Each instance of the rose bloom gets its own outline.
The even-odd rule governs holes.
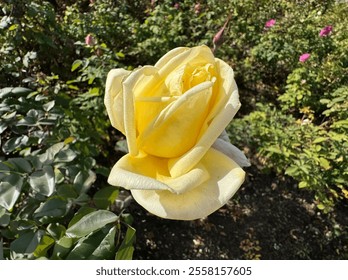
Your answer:
[[[205,217],[224,205],[235,193],[244,181],[245,173],[240,166],[249,166],[249,162],[241,151],[231,144],[224,130],[241,106],[232,68],[220,59],[216,58],[206,45],[192,48],[176,48],[167,53],[153,66],[144,66],[134,70],[114,69],[109,72],[106,83],[105,105],[112,125],[126,136],[129,153],[122,157],[112,168],[108,181],[111,185],[120,186],[130,190],[135,200],[151,213],[164,218],[183,220],[191,220]]]
[[[85,38],[85,44],[91,46],[95,44],[95,42],[94,37],[90,34],[88,34]]]
[[[331,27],[333,26],[329,25],[321,29],[321,30],[319,34],[320,37],[326,36],[330,34],[331,33],[333,28]]]
[[[267,21],[265,25],[266,28],[269,28],[275,25],[276,21],[275,19],[271,19]]]
[[[201,4],[200,3],[196,3],[194,7],[194,10],[196,14],[199,14],[201,10]]]
[[[304,62],[310,58],[310,54],[309,53],[305,53],[303,54],[299,57],[299,61],[302,62]]]

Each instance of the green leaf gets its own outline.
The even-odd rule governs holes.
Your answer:
[[[115,243],[109,239],[115,238],[112,228],[116,227],[109,225],[95,232],[91,233],[87,236],[80,239],[72,250],[66,258],[68,260],[94,259],[100,258],[103,259],[111,259],[116,249],[111,246]]]
[[[75,224],[83,217],[93,212],[97,211],[97,209],[91,207],[85,206],[83,207],[82,207],[76,212],[74,216],[71,220],[68,225],[68,228],[72,227]]]
[[[93,199],[97,207],[103,209],[107,209],[116,199],[118,195],[119,191],[118,187],[110,186],[106,186],[108,187],[104,187],[97,192],[96,193]]]
[[[62,185],[60,185],[57,189],[57,194],[62,197],[69,199],[69,198],[73,199],[77,198],[77,194],[75,190],[72,185],[64,184]]]
[[[3,244],[3,240],[4,239],[0,238],[0,261],[3,260],[4,260],[4,251]]]
[[[58,163],[66,162],[70,162],[74,160],[77,155],[74,151],[68,148],[64,149],[60,150],[55,157],[54,162]]]
[[[336,128],[348,128],[348,120],[339,120],[341,121],[337,121],[332,124],[331,127]]]
[[[19,26],[19,24],[13,24],[7,29],[10,31],[16,30]]]
[[[124,58],[125,56],[122,52],[118,52],[117,51],[116,56],[120,58]]]
[[[298,186],[300,187],[298,188],[303,188],[307,187],[308,183],[307,185],[307,182],[303,181],[301,181]]]
[[[7,211],[6,210],[6,209],[0,207],[0,226],[4,227],[8,225],[10,223],[11,217],[11,213]]]
[[[57,240],[61,239],[64,235],[66,231],[66,228],[62,225],[58,223],[52,223],[47,226],[47,232],[56,240]]]
[[[96,230],[99,229],[107,224],[115,222],[118,218],[119,217],[115,214],[109,211],[105,210],[99,210],[88,214],[84,216],[77,222],[67,229],[66,234],[67,236],[72,237],[83,237]]]
[[[77,68],[81,66],[83,62],[81,61],[83,60],[75,60],[72,65],[71,70],[71,72],[74,72]]]
[[[17,200],[20,195],[23,183],[23,179],[20,175],[16,174],[11,174],[5,177],[4,177],[0,183],[0,206],[1,206],[8,210],[11,210],[15,204]]]
[[[324,204],[320,203],[317,205],[317,208],[320,210],[324,210],[326,208]]]
[[[44,235],[44,231],[40,230],[36,232],[31,231],[27,232],[22,235],[17,239],[12,242],[9,249],[17,254],[20,254],[29,255],[33,253],[39,244],[42,236]]]
[[[264,150],[266,150],[273,153],[279,154],[283,153],[282,152],[279,147],[275,146],[272,146],[268,147]]]
[[[96,179],[96,174],[91,170],[85,171],[87,170],[81,170],[76,176],[73,183],[74,183],[74,186],[78,193],[85,193],[90,187]]]
[[[128,145],[126,140],[121,140],[117,142],[116,145],[115,149],[118,151],[125,153],[128,153]]]
[[[37,126],[38,124],[38,123],[40,116],[40,112],[42,115],[42,111],[34,110],[36,109],[33,109],[29,110],[26,116],[17,123],[18,126],[30,126],[28,127]]]
[[[52,195],[55,190],[55,175],[52,166],[47,165],[49,166],[45,166],[40,170],[36,171],[31,174],[28,181],[32,188],[32,189],[41,194],[45,196],[48,196]]]
[[[15,137],[14,137],[10,139],[3,144],[2,149],[5,154],[8,154],[14,151],[15,150],[27,145],[28,141],[29,141],[29,137],[25,135],[21,135],[23,136]]]
[[[313,142],[313,144],[315,144],[323,142],[327,140],[329,138],[325,137],[320,137],[316,138]]]
[[[40,154],[39,159],[42,163],[46,163],[49,164],[53,162],[54,158],[63,148],[65,144],[63,143],[65,142],[59,142],[61,143],[57,143],[48,148],[43,154]]]
[[[51,101],[50,101],[47,103],[43,105],[43,108],[45,112],[49,112],[54,106],[55,105],[55,101],[53,100]]]
[[[296,176],[298,174],[299,170],[300,169],[296,166],[294,165],[289,166],[285,171],[285,175],[286,174],[290,176]]]
[[[326,159],[322,157],[319,158],[320,166],[326,170],[330,169],[331,167],[330,162]]]
[[[134,228],[128,225],[126,235],[119,248],[116,254],[116,260],[131,260],[133,256],[134,249],[133,244],[135,242],[136,234],[135,236],[136,231]]]
[[[97,247],[88,259],[95,259],[99,260],[106,259],[112,259],[112,258],[115,254],[116,250],[115,243],[116,227],[114,225],[100,243],[98,247]]]
[[[29,88],[17,87],[7,87],[5,88],[0,89],[0,99],[3,98],[10,96],[15,97],[25,96],[33,90],[27,89]]]
[[[32,171],[32,167],[28,160],[27,160],[23,158],[9,158],[7,162],[11,164],[20,172],[26,173],[30,173]]]
[[[54,245],[55,241],[53,238],[47,235],[45,235],[41,238],[40,242],[36,248],[34,252],[34,256],[38,258],[38,257],[42,257],[46,256],[48,250]]]
[[[73,239],[66,236],[63,236],[62,238],[57,241],[54,247],[52,255],[52,259],[62,259],[66,257],[66,256],[70,251],[74,243],[74,241]]]
[[[64,217],[70,207],[70,203],[69,203],[65,200],[63,198],[57,197],[53,197],[48,200],[40,204],[40,205],[36,210],[34,213],[34,218],[39,220],[44,223],[52,219],[53,218],[59,218]]]
[[[0,162],[0,183],[2,180],[2,178],[7,177],[10,172],[9,173],[10,169],[10,168],[7,163],[6,165],[5,162]]]

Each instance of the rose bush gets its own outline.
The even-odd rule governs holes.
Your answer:
[[[207,216],[225,204],[234,194],[244,181],[245,173],[241,167],[250,165],[243,153],[230,143],[227,134],[223,131],[240,107],[238,91],[232,68],[220,59],[216,58],[206,45],[192,48],[176,48],[167,53],[153,66],[146,66],[130,71],[122,69],[114,69],[109,72],[106,83],[105,105],[112,125],[126,136],[129,153],[122,157],[111,170],[108,181],[112,185],[121,186],[130,190],[135,200],[150,212],[163,218],[185,220],[191,220]]]

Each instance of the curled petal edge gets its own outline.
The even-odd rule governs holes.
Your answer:
[[[210,149],[202,159],[202,163],[210,174],[210,178],[198,186],[185,193],[180,194],[176,194],[166,190],[148,190],[130,189],[134,199],[148,211],[157,216],[168,219],[183,220],[193,220],[205,217],[222,207],[233,196],[243,183],[245,178],[245,172],[231,159],[222,153],[214,149]]]

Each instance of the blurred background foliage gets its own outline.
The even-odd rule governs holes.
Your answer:
[[[132,259],[135,230],[120,190],[107,184],[106,180],[111,167],[124,152],[123,137],[110,126],[103,103],[105,79],[109,70],[118,67],[132,69],[142,65],[155,63],[163,54],[178,46],[212,45],[212,39],[230,14],[231,18],[225,32],[223,45],[216,51],[216,56],[228,62],[234,69],[243,107],[228,128],[232,142],[244,150],[261,172],[269,172],[278,176],[292,176],[298,183],[298,187],[311,190],[317,207],[325,212],[330,212],[336,203],[347,203],[348,195],[347,143],[348,61],[347,2],[328,0],[322,1],[210,0],[184,1],[91,0],[75,1],[2,0],[0,6],[0,259],[40,258],[59,259]],[[328,36],[319,36],[320,30],[329,24],[334,28]],[[310,58],[304,62],[299,62],[299,55],[309,52]],[[269,19],[276,19],[272,27],[264,27]]]

